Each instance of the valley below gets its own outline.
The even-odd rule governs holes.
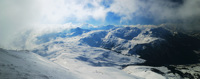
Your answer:
[[[37,40],[35,42],[37,46],[30,50],[14,50],[0,49],[0,79],[62,79],[196,79],[200,78],[200,64],[199,60],[200,54],[200,41],[198,38],[182,33],[171,31],[168,29],[161,27],[119,27],[111,26],[107,29],[97,28],[93,29],[89,28],[80,28],[66,29],[60,32],[44,34],[40,36],[37,36]]]

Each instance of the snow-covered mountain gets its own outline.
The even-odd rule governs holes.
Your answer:
[[[148,43],[157,39],[159,38],[156,38],[152,37],[151,38],[150,33],[148,33],[150,29],[148,28],[144,29],[140,29],[136,27],[122,27],[124,28],[119,28],[103,31],[97,31],[93,33],[89,32],[92,34],[86,34],[89,36],[86,36],[80,40],[82,42],[91,46],[98,47],[100,47],[112,50],[117,52],[121,52],[123,54],[130,54],[126,51],[132,48],[137,44],[139,44]],[[93,40],[95,42],[90,42],[89,40]]]
[[[127,26],[115,26],[113,25],[97,27],[91,25],[85,24],[80,27],[69,29],[63,29],[63,31],[45,34],[36,37],[37,40],[35,42],[37,46],[33,50],[25,51],[21,51],[0,49],[0,78],[33,78],[46,79],[44,78],[53,79],[67,79],[65,78],[74,79],[115,79],[168,79],[195,78],[199,78],[199,51],[200,45],[200,40],[186,34],[174,31],[161,27],[149,27],[143,26],[139,27]],[[8,76],[9,73],[13,76]]]
[[[200,50],[200,40],[182,33],[176,32],[172,32],[162,27],[147,28],[127,27],[122,27],[124,28],[111,29],[113,30],[105,31],[95,32],[81,39],[82,42],[91,46],[95,47],[99,47],[115,51],[122,54],[129,55],[139,55],[139,56],[148,61],[145,63],[158,64],[189,64],[199,62],[199,56],[194,52]]]
[[[165,66],[171,69],[170,65],[174,65],[176,66],[172,66],[176,69],[172,69],[172,71],[179,72],[181,73],[179,73],[182,77],[191,78],[199,78],[199,76],[198,72],[194,71],[194,73],[189,72],[185,72],[183,73],[178,70],[182,70],[179,66],[179,65],[183,65],[180,67],[190,70],[191,66],[183,66],[186,64],[193,64],[194,68],[195,67],[199,65],[194,66],[195,64],[200,62],[200,52],[199,54],[200,46],[200,40],[195,37],[182,33],[183,32],[172,31],[163,27],[123,27],[121,28],[113,29],[105,31],[98,31],[91,33],[90,33],[80,40],[82,42],[90,46],[96,47],[100,47],[106,49],[114,51],[118,53],[130,56],[133,56],[138,55],[138,56],[146,61],[147,62],[141,64],[145,65],[156,66]],[[184,75],[189,75],[190,76],[186,76]],[[178,68],[177,70],[176,68],[177,66]]]
[[[75,75],[78,75],[73,73],[69,70],[70,69],[65,68],[42,57],[34,53],[27,51],[8,50],[1,49],[0,50],[0,79],[67,79],[83,79],[80,77]]]
[[[76,28],[66,29],[60,32],[55,33],[51,33],[45,34],[41,36],[38,36],[37,39],[36,43],[39,44],[49,42],[49,41],[60,37],[61,38],[72,37],[76,36],[81,35],[84,33],[91,31],[87,29],[82,29],[78,27]]]

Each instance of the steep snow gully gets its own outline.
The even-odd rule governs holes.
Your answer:
[[[189,78],[196,79],[200,78],[199,58],[200,48],[200,40],[195,37],[189,35],[184,33],[170,30],[163,27],[147,27],[143,26],[139,27],[127,26],[117,26],[109,25],[104,29],[103,27],[89,28],[82,28],[64,29],[63,31],[56,33],[51,33],[45,34],[38,36],[36,41],[37,47],[32,50],[10,50],[0,49],[0,79],[185,79]]]

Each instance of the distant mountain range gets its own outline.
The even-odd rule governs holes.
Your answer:
[[[56,33],[44,34],[46,35],[38,36],[37,39],[38,39],[37,44],[45,43],[48,42],[53,39],[59,38],[68,38],[82,35],[80,41],[82,44],[86,44],[93,47],[100,47],[102,48],[111,50],[125,55],[139,55],[140,57],[141,58],[146,60],[145,64],[154,65],[176,64],[189,64],[199,62],[199,53],[198,55],[200,48],[200,40],[197,38],[193,36],[176,31],[172,31],[168,29],[166,29],[162,27],[116,27],[113,25],[104,26],[96,28],[88,25],[87,23],[86,25],[82,25],[83,29],[79,27],[76,28],[63,30],[62,32]]]
[[[37,46],[32,50],[12,50],[0,49],[0,78],[24,78],[53,79],[57,78],[84,79],[92,78],[90,79],[103,79],[101,78],[110,79],[114,78],[119,79],[125,78],[124,79],[176,79],[198,79],[200,76],[199,72],[200,72],[199,66],[200,66],[199,58],[200,56],[200,41],[198,38],[198,33],[186,33],[163,27],[143,26],[138,27],[132,26],[116,26],[112,25],[96,27],[86,24],[80,27],[68,29],[63,29],[63,31],[44,34],[36,37],[36,41],[35,42]]]
[[[91,46],[95,47],[99,47],[115,51],[122,54],[129,55],[133,55],[137,54],[138,55],[143,59],[147,60],[145,64],[154,65],[177,64],[188,64],[195,63],[199,62],[199,58],[200,40],[196,38],[180,32],[172,32],[162,27],[151,28],[149,27],[144,28],[130,27],[123,27],[121,28],[113,29],[105,31],[100,31],[92,33],[85,37],[81,39],[82,42]]]
[[[127,69],[137,66],[154,66],[157,68],[149,70],[158,73],[165,76],[167,78],[172,78],[166,75],[175,74],[179,74],[180,77],[185,78],[197,78],[200,76],[198,73],[200,70],[195,68],[199,66],[200,60],[200,40],[197,33],[190,33],[167,28],[159,26],[142,26],[138,27],[132,26],[116,26],[112,25],[97,27],[85,24],[87,25],[70,29],[64,29],[63,31],[56,33],[51,33],[42,35],[37,37],[36,43],[40,46],[39,47],[31,51],[49,59],[56,59],[55,61],[63,59],[56,57],[66,56],[61,53],[66,52],[72,54],[72,60],[73,59],[81,61],[90,63],[90,65],[95,66],[108,66],[110,67],[119,66],[126,70]],[[156,67],[163,67],[163,66],[167,68],[171,72],[165,72],[165,70],[160,70]],[[184,72],[184,69],[186,69],[189,71]],[[71,56],[65,55],[71,59]],[[131,71],[135,73],[135,70]],[[174,77],[178,79],[178,76]],[[64,58],[65,60],[69,58]],[[112,52],[107,51],[113,51]],[[58,63],[61,64],[63,63]]]

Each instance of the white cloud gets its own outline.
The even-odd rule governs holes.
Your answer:
[[[35,22],[35,21],[38,17],[34,15],[38,15],[38,9],[34,1],[30,0],[0,0],[0,31],[0,46],[10,45],[11,41],[15,40],[15,39],[18,35],[16,34],[20,34],[21,31],[28,27],[28,24],[31,23]]]
[[[0,0],[0,47],[8,45],[7,46],[11,44],[12,42],[18,40],[14,38],[19,38],[21,34],[26,33],[27,29],[29,29],[36,26],[32,26],[31,24],[36,24],[40,23],[53,24],[65,23],[70,21],[74,21],[83,23],[92,18],[99,21],[104,21],[106,17],[108,12],[112,12],[116,14],[121,17],[121,22],[125,22],[131,20],[137,16],[141,16],[154,18],[158,21],[166,20],[170,21],[174,21],[179,20],[183,21],[187,24],[192,24],[192,28],[197,29],[195,28],[200,29],[199,27],[200,21],[200,8],[199,10],[200,6],[199,7],[200,1],[198,0],[184,0],[183,4],[179,4],[172,2],[168,0],[113,0],[109,7],[106,8],[100,3],[104,0]],[[50,26],[41,26],[38,28],[45,28],[50,30]],[[57,27],[57,25],[54,26]]]
[[[109,10],[110,8],[110,11],[115,13],[122,17],[122,20],[131,20],[133,16],[133,12],[134,13],[138,12],[136,11],[139,10],[139,6],[138,5],[140,4],[138,0],[114,0],[113,4],[111,4]]]
[[[41,12],[43,17],[42,18],[43,21],[50,23],[62,23],[67,20],[84,21],[90,19],[90,17],[94,18],[96,20],[104,21],[104,20],[106,16],[107,11],[105,10],[104,6],[100,5],[101,0],[44,0],[40,2],[41,6]]]
[[[188,28],[194,29],[198,29],[200,30],[199,26],[200,24],[200,8],[199,3],[200,5],[200,0],[181,0],[184,2],[182,3],[177,2],[173,2],[170,0],[114,0],[113,4],[110,5],[109,11],[113,12],[118,15],[121,16],[121,22],[125,22],[133,20],[135,17],[137,20],[137,16],[140,16],[148,18],[152,18],[156,23],[163,22],[174,23],[178,23],[182,22],[183,26],[185,26]]]
[[[13,44],[13,41],[19,41],[23,39],[16,39],[22,36],[23,37],[22,33],[26,33],[27,29],[31,29],[36,26],[31,25],[33,24],[41,24],[39,23],[53,24],[66,23],[64,22],[70,20],[68,21],[75,20],[73,21],[83,22],[91,18],[94,18],[95,20],[104,21],[106,16],[107,10],[105,10],[104,6],[100,5],[101,0],[0,0],[0,39],[0,47],[5,47],[5,46],[9,47],[9,45]],[[41,26],[40,28],[46,27],[44,28],[49,29],[50,29],[50,27]],[[90,7],[87,6],[89,5]]]

